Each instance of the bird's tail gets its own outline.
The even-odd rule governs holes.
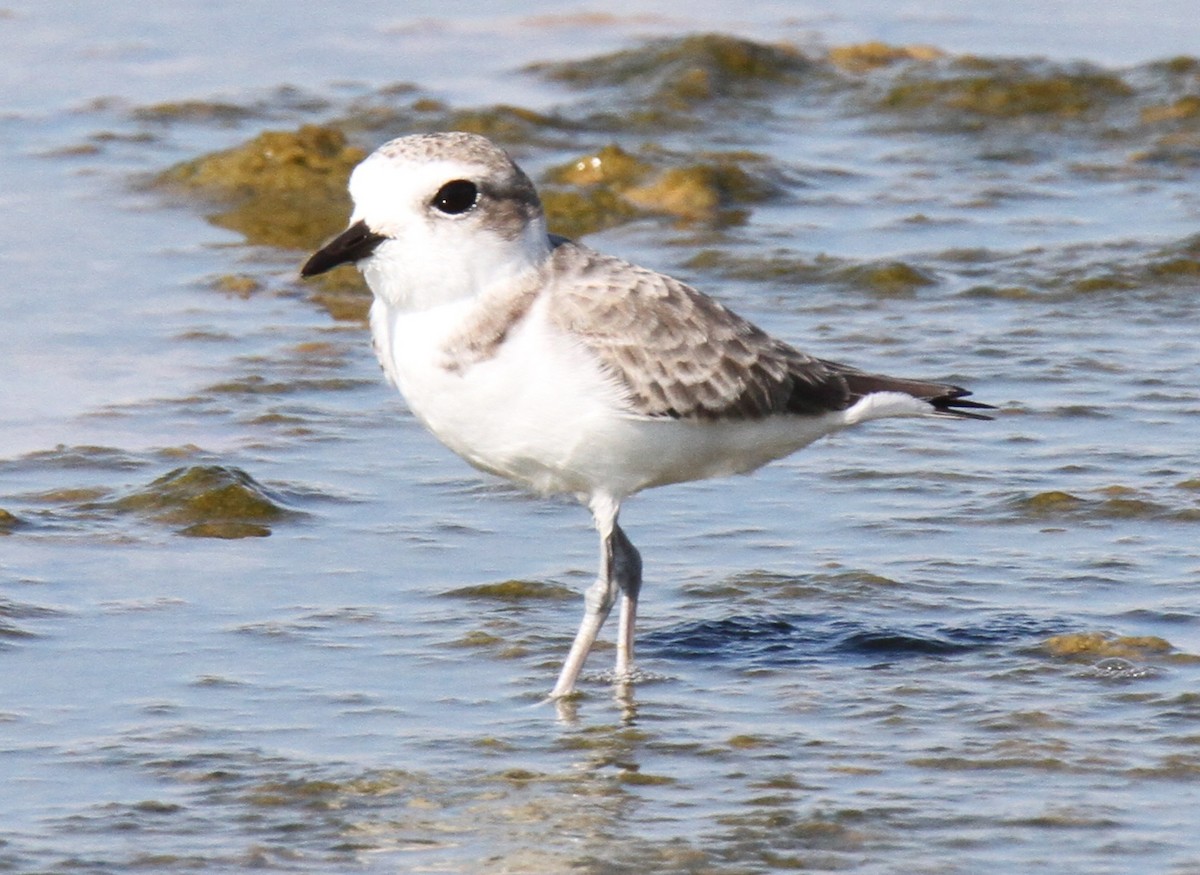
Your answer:
[[[992,420],[992,416],[982,413],[968,412],[972,410],[995,410],[995,406],[965,399],[972,394],[969,390],[954,385],[891,377],[852,370],[847,370],[842,373],[854,402],[867,395],[878,392],[897,392],[907,394],[933,406],[934,414],[981,420]]]

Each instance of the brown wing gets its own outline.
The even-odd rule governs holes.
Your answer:
[[[784,413],[811,415],[846,409],[868,393],[883,391],[903,392],[931,403],[936,413],[975,418],[989,418],[955,409],[989,407],[960,398],[971,393],[956,386],[875,375],[810,356],[771,336],[707,296],[674,279],[595,252],[583,246],[557,238],[549,266],[550,316],[561,328],[576,335],[626,387],[632,411],[642,415],[708,419],[756,419]]]
[[[713,419],[759,418],[778,413],[814,414],[843,409],[854,399],[838,368],[788,346],[694,289],[671,278],[598,253],[572,242],[563,242],[554,250],[550,267],[551,319],[581,339],[627,388],[632,410],[642,415]]]

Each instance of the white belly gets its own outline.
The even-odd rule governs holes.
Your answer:
[[[647,487],[748,471],[791,452],[847,424],[845,413],[813,417],[784,416],[747,422],[689,421],[639,416],[628,412],[620,385],[602,371],[594,358],[566,335],[547,326],[536,305],[490,356],[459,368],[447,367],[446,341],[462,323],[470,302],[460,302],[418,312],[390,312],[377,300],[370,318],[378,356],[413,412],[442,442],[475,466],[516,481],[540,493],[566,493],[585,497],[603,493],[618,500]]]

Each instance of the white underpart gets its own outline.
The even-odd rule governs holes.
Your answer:
[[[581,345],[546,322],[543,306],[536,304],[492,357],[460,369],[446,367],[445,345],[466,319],[476,302],[466,299],[419,311],[398,311],[377,300],[371,310],[371,325],[382,364],[416,416],[439,440],[475,466],[521,483],[538,493],[568,493],[587,499],[600,493],[619,500],[649,487],[751,471],[842,428],[872,419],[929,413],[930,405],[901,393],[877,393],[866,397],[847,410],[815,416],[781,415],[758,420],[680,420],[667,417],[641,417],[626,411],[622,391]]]

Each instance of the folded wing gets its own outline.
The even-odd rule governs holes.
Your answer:
[[[962,399],[971,393],[957,386],[876,375],[810,356],[776,339],[707,296],[674,279],[595,252],[570,241],[558,240],[549,265],[550,316],[560,327],[578,337],[625,388],[631,412],[641,415],[715,420],[756,419],[783,414],[814,415],[846,409],[873,392],[901,392],[929,402],[935,413],[973,418],[989,418],[962,408],[985,409],[989,406]]]

